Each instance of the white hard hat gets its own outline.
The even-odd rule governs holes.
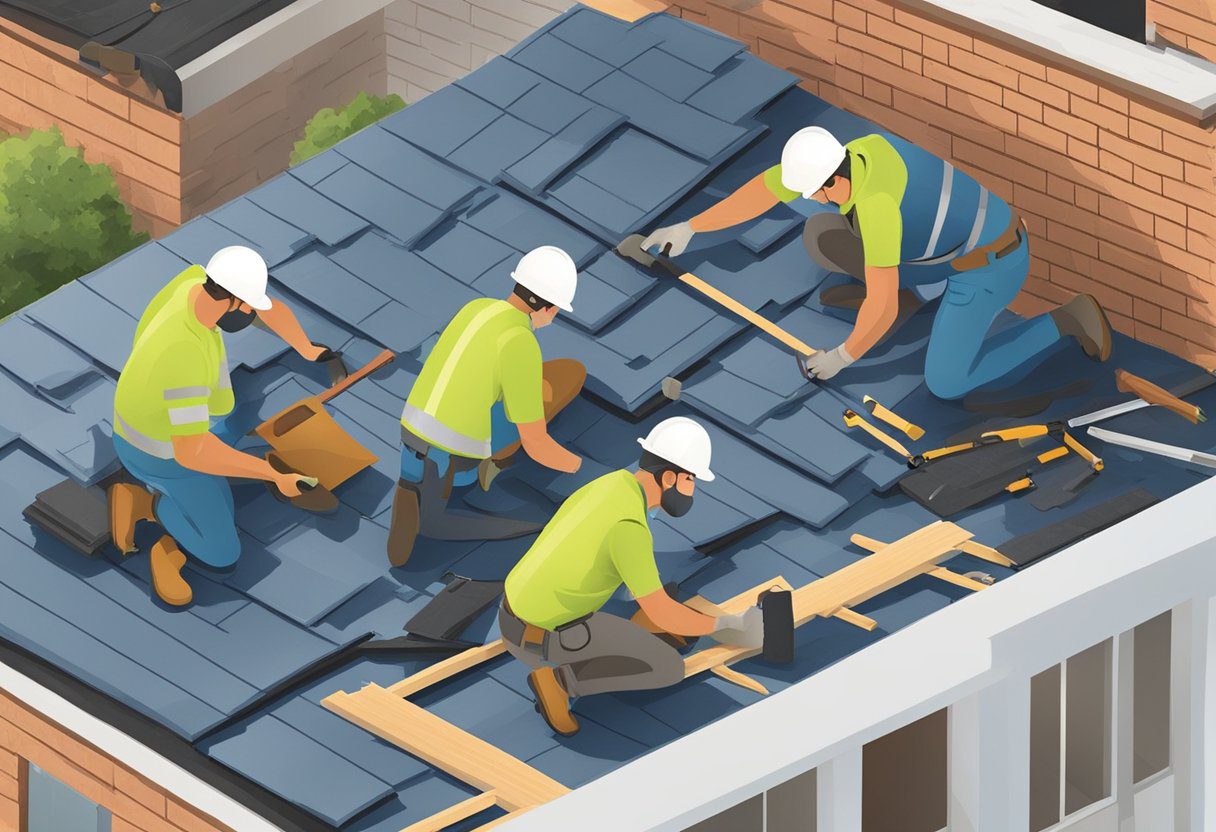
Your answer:
[[[788,139],[783,149],[781,159],[781,180],[785,187],[809,197],[823,187],[848,155],[845,148],[827,129],[811,125],[800,130]]]
[[[577,285],[577,268],[572,258],[562,248],[546,245],[531,250],[522,257],[511,275],[517,283],[533,292],[541,299],[570,313]]]
[[[268,277],[267,264],[257,252],[247,246],[230,246],[218,250],[209,260],[205,268],[206,274],[218,285],[255,310],[264,311],[271,308],[272,303],[266,292]]]
[[[693,474],[696,478],[707,482],[714,480],[714,475],[710,469],[711,451],[711,442],[709,434],[701,424],[687,417],[677,416],[665,420],[655,425],[644,439],[639,438],[638,442],[644,450]]]

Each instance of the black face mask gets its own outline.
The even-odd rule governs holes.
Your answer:
[[[229,333],[239,332],[253,323],[256,313],[251,310],[246,312],[237,308],[226,312],[217,320],[217,326],[222,330]]]
[[[674,485],[662,492],[660,503],[661,508],[672,517],[679,517],[685,515],[692,507],[694,500],[693,496],[681,492]]]

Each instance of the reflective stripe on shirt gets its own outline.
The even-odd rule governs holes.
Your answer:
[[[466,436],[454,430],[441,422],[434,416],[407,403],[403,409],[402,420],[412,432],[452,451],[460,455],[481,459],[489,457],[492,452],[491,442]]]
[[[205,386],[189,386],[177,388],[166,389],[163,394],[163,398],[167,401],[195,398],[207,398],[211,393],[211,389]]]
[[[156,440],[141,433],[132,427],[120,416],[115,414],[117,433],[131,445],[140,451],[160,459],[171,460],[175,458],[173,443]]]
[[[433,415],[440,402],[448,384],[465,351],[481,328],[499,316],[515,309],[509,306],[489,306],[477,314],[461,334],[445,361],[425,403],[421,410]]]
[[[943,171],[941,187],[937,212],[931,234],[921,259],[927,259],[934,256],[950,205],[952,196],[954,167],[948,162],[943,159]]]

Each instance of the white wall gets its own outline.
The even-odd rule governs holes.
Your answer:
[[[413,102],[457,79],[507,50],[574,4],[574,0],[397,0],[386,9],[388,72],[388,89]]]

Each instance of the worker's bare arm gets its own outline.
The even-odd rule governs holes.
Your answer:
[[[689,221],[693,231],[698,232],[716,231],[734,226],[758,217],[777,205],[780,200],[769,190],[764,181],[764,174],[761,173],[746,183],[730,195]]]
[[[845,349],[855,361],[876,345],[894,324],[898,316],[899,274],[898,267],[879,267],[867,266],[865,270],[866,296],[859,310],[857,320],[851,335],[845,340]]]
[[[716,619],[695,611],[672,599],[665,590],[662,589],[637,599],[638,604],[652,623],[665,632],[687,636],[698,636],[707,635],[715,630]]]
[[[291,474],[280,474],[266,460],[237,450],[211,433],[203,433],[189,436],[175,436],[172,440],[175,461],[184,467],[201,473],[227,477],[256,479],[274,482],[285,495],[290,497],[299,495],[298,476]]]
[[[270,309],[257,313],[260,320],[272,331],[304,358],[314,361],[325,349],[312,343],[289,306],[280,299],[275,299]]]
[[[582,458],[566,449],[552,438],[548,432],[545,420],[541,419],[530,423],[518,425],[522,447],[529,457],[548,468],[567,473],[574,473],[580,469]]]

